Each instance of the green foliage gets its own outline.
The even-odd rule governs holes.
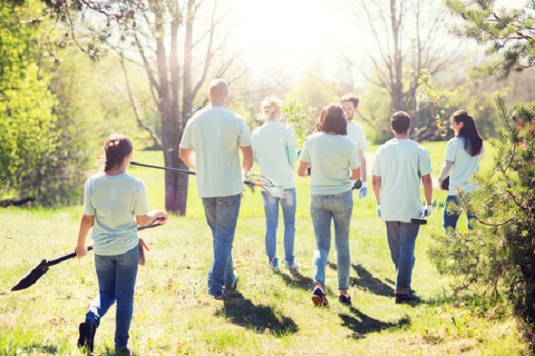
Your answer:
[[[48,90],[50,79],[45,73],[41,73],[33,59],[32,44],[38,36],[37,28],[33,25],[29,24],[21,26],[23,19],[35,16],[39,8],[35,2],[31,2],[25,7],[20,7],[3,1],[0,5],[0,32],[1,36],[0,47],[0,184],[1,189],[0,196],[11,190],[17,190],[22,188],[30,175],[39,175],[43,173],[43,160],[53,154],[54,148],[58,143],[59,133],[56,126],[56,117],[53,113],[53,109],[56,104],[55,98]],[[20,193],[26,195],[33,195],[37,192],[33,189]]]
[[[440,96],[437,90],[434,89],[431,84],[431,75],[427,69],[422,69],[418,76],[417,82],[418,86],[416,90],[416,99],[419,105],[422,103],[428,103],[431,112],[431,116],[435,119],[436,124],[442,138],[445,139],[447,134],[447,122],[441,121],[440,112],[440,105],[439,100]]]
[[[511,302],[517,312],[531,322],[535,322],[535,165],[533,164],[535,156],[535,104],[517,104],[514,115],[510,115],[506,109],[503,96],[498,94],[496,100],[500,114],[503,118],[505,129],[500,131],[495,142],[494,170],[474,176],[479,188],[469,196],[461,194],[461,205],[456,209],[453,205],[448,209],[471,210],[477,217],[476,227],[473,231],[433,235],[440,243],[429,251],[440,272],[457,276],[458,281],[454,287],[459,290],[470,287],[479,289],[479,295],[491,298],[505,297]]]
[[[477,77],[495,75],[499,78],[506,78],[513,71],[520,72],[535,65],[535,16],[531,10],[535,10],[535,1],[527,2],[524,9],[498,10],[494,8],[494,0],[471,1],[467,0],[445,0],[451,12],[462,18],[463,22],[454,28],[453,32],[459,36],[474,39],[478,44],[486,45],[488,55],[499,55],[500,59],[490,64],[475,67],[470,74]]]
[[[296,100],[293,96],[289,95],[289,96],[285,98],[285,101],[281,111],[284,118],[287,122],[293,129],[295,134],[298,148],[302,147],[307,136],[311,131],[311,121],[304,112],[304,109],[302,104]]]

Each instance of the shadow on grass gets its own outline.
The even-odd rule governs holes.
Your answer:
[[[401,328],[410,325],[411,321],[409,316],[405,316],[396,322],[385,322],[371,317],[363,313],[354,307],[350,307],[349,310],[352,314],[338,314],[343,321],[342,325],[353,331],[352,337],[357,339],[364,338],[367,334],[393,328]]]
[[[352,264],[353,269],[357,274],[358,277],[352,278],[350,284],[364,288],[377,295],[391,297],[394,295],[394,290],[392,286],[385,283],[379,279],[375,277],[370,273],[361,265]],[[388,279],[387,281],[391,283]]]
[[[268,333],[278,337],[294,334],[299,330],[298,325],[290,318],[277,315],[272,307],[266,306],[256,306],[249,300],[244,298],[242,294],[235,290],[228,293],[226,299],[224,299],[224,309],[217,312],[215,316],[225,317],[229,322],[252,330],[261,334]]]
[[[279,273],[284,282],[289,286],[294,288],[298,288],[307,291],[311,291],[313,286],[313,282],[312,278],[303,276],[302,274],[297,271],[293,271],[290,275]]]

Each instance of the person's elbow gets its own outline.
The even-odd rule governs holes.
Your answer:
[[[82,219],[82,224],[92,227],[94,225],[95,217],[94,215],[87,215],[83,214]]]
[[[187,156],[186,150],[183,149],[179,147],[178,157],[183,161],[186,162]]]
[[[432,179],[430,174],[423,176],[422,177],[422,182],[424,186],[427,186],[432,187]]]
[[[372,185],[374,189],[380,189],[381,187],[381,177],[379,176],[372,176]]]

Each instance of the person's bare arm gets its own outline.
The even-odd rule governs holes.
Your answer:
[[[157,219],[159,219],[159,223],[162,225],[166,223],[168,218],[168,216],[167,212],[160,210],[153,210],[151,211],[145,215],[137,215],[135,216],[137,224],[140,226],[144,226],[149,224],[156,220]]]
[[[254,158],[252,146],[244,146],[239,148],[241,149],[243,155],[242,170],[242,176],[245,177],[252,167],[254,162]]]
[[[376,175],[372,176],[372,183],[374,192],[376,199],[376,201],[379,205],[381,202],[381,197],[380,193],[381,191],[381,187],[382,181],[380,176],[374,176]]]
[[[351,170],[351,174],[350,179],[354,181],[361,179],[361,167],[354,169]]]
[[[427,205],[431,205],[432,201],[432,179],[430,174],[423,176],[422,177],[422,182],[424,189],[424,193]]]
[[[309,162],[300,161],[300,163],[297,172],[298,176],[304,177],[309,175],[308,172],[308,167],[310,166]]]
[[[179,158],[190,168],[194,170],[196,169],[195,158],[194,150],[190,148],[184,148],[180,147],[179,150]]]
[[[361,174],[361,178],[360,178],[363,182],[367,182],[367,170],[366,159],[364,153],[364,151],[360,150],[358,152],[360,163]]]
[[[83,214],[82,219],[81,217],[79,232],[77,241],[77,245],[75,250],[76,252],[76,256],[79,258],[86,256],[87,252],[86,241],[89,230],[94,226],[95,216],[91,216]]]

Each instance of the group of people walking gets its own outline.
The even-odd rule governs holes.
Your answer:
[[[363,128],[352,119],[360,101],[353,94],[341,97],[341,105],[332,104],[323,108],[314,133],[307,138],[299,153],[292,128],[280,122],[282,103],[277,97],[267,97],[262,103],[264,123],[251,134],[243,118],[226,107],[230,94],[229,86],[223,79],[211,81],[208,95],[211,105],[199,111],[187,122],[179,148],[179,157],[190,168],[196,170],[198,195],[202,200],[207,222],[213,236],[213,254],[207,277],[209,295],[217,299],[225,299],[225,291],[236,286],[237,276],[233,266],[232,251],[243,187],[243,179],[256,161],[262,175],[282,186],[283,196],[273,196],[267,191],[261,191],[266,219],[264,239],[268,265],[275,273],[280,270],[276,239],[280,206],[284,223],[284,266],[294,273],[300,268],[294,257],[295,223],[297,201],[293,171],[298,159],[297,174],[302,177],[310,176],[310,212],[316,243],[313,259],[312,303],[316,306],[327,306],[325,272],[331,245],[331,225],[334,225],[334,242],[337,259],[339,302],[345,305],[352,305],[349,289],[351,260],[349,240],[353,203],[353,182],[363,180],[358,194],[359,200],[367,196],[366,139]],[[158,220],[165,225],[168,213],[161,210],[148,210],[143,182],[126,174],[132,151],[132,142],[125,136],[114,134],[105,142],[105,170],[89,178],[86,183],[83,213],[76,251],[78,258],[87,255],[86,239],[91,227],[99,290],[79,328],[80,334],[78,345],[93,350],[95,333],[101,318],[117,300],[115,346],[118,354],[132,354],[128,345],[128,332],[132,318],[134,289],[140,246],[135,227]],[[378,217],[385,221],[390,252],[397,271],[395,303],[405,303],[419,299],[412,293],[411,284],[415,243],[420,225],[410,223],[412,218],[431,215],[432,197],[431,162],[426,150],[409,138],[411,119],[407,113],[400,111],[391,116],[391,128],[395,136],[377,150],[371,173]],[[465,111],[458,111],[451,116],[451,125],[456,137],[448,142],[444,165],[438,178],[441,185],[450,174],[448,201],[456,202],[457,187],[468,193],[476,187],[469,181],[483,154],[483,142],[472,117]],[[459,213],[448,214],[445,210],[444,228],[455,228]],[[420,192],[423,183],[426,204],[422,207]]]

